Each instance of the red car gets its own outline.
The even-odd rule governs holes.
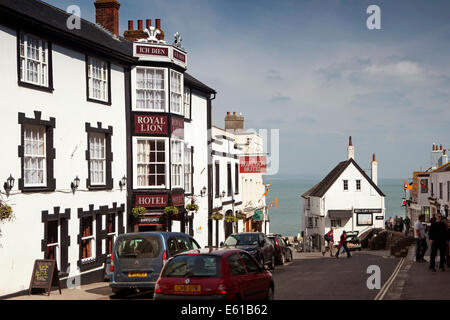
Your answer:
[[[169,259],[164,266],[155,286],[154,297],[157,300],[186,299],[196,300],[207,299],[234,300],[259,300],[274,299],[274,284],[271,273],[262,266],[249,254],[245,251],[237,249],[206,249],[192,250],[179,254]]]

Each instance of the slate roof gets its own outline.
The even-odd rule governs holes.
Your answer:
[[[450,163],[448,163],[446,164],[441,166],[436,169],[431,171],[433,173],[446,172],[450,171]]]
[[[139,60],[133,57],[133,44],[122,37],[117,37],[102,27],[85,19],[81,19],[81,28],[72,30],[67,27],[67,20],[70,15],[65,11],[39,0],[0,0],[0,21],[6,20],[7,16],[14,24],[19,20],[24,21],[41,29],[61,35],[66,41],[75,41],[78,45],[82,45],[100,50],[107,54],[111,54],[120,59],[129,63],[134,63]],[[215,95],[216,91],[195,78],[189,74],[185,72],[185,81],[195,88],[203,92]]]
[[[334,183],[341,175],[349,165],[353,163],[353,164],[363,176],[379,194],[381,196],[385,196],[381,190],[363,170],[359,166],[352,158],[345,161],[340,162],[325,178],[303,194],[302,195],[303,198],[314,197],[322,197]]]

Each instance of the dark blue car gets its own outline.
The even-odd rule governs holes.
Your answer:
[[[201,248],[197,242],[187,234],[174,232],[139,232],[119,235],[115,242],[110,264],[110,286],[113,292],[118,296],[122,296],[137,289],[140,291],[147,290],[153,290],[164,263],[169,258],[179,253],[189,250]]]

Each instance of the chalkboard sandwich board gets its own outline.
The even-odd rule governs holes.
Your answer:
[[[46,290],[50,296],[51,287],[58,286],[61,295],[61,288],[59,279],[58,274],[56,261],[54,260],[42,259],[44,260],[35,260],[28,294],[30,295],[33,288],[37,288],[46,289]]]

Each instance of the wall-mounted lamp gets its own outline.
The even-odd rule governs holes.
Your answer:
[[[79,186],[80,180],[77,175],[76,177],[72,183],[71,184],[71,188],[74,195],[75,193],[75,192],[78,188]]]
[[[14,183],[15,179],[13,178],[11,174],[10,175],[10,176],[6,181],[4,184],[4,187],[7,197],[9,197],[10,192],[13,187],[14,187]]]
[[[200,192],[201,192],[201,195],[202,197],[206,194],[207,188],[204,186]]]
[[[122,192],[123,187],[127,185],[126,184],[127,179],[125,175],[123,177],[119,182],[120,189]]]

